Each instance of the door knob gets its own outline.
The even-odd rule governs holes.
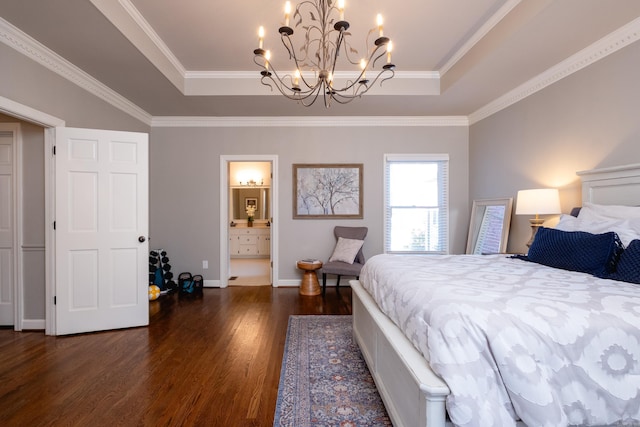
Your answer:
[[[142,243],[146,241],[146,238],[143,236],[139,236],[138,239],[139,242]]]

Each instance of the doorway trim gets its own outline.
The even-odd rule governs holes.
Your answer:
[[[0,96],[0,113],[10,116],[44,127],[44,152],[45,186],[45,334],[52,336],[55,332],[53,298],[55,285],[54,274],[55,257],[53,240],[54,236],[52,224],[54,219],[54,204],[53,197],[55,189],[54,168],[52,152],[55,141],[55,127],[62,127],[67,124],[64,120],[7,98]],[[15,300],[23,301],[23,296],[16,296]]]
[[[224,288],[228,286],[228,276],[230,262],[229,245],[229,225],[230,221],[229,214],[229,164],[232,162],[271,162],[271,171],[272,175],[271,184],[271,219],[271,247],[270,254],[272,266],[272,287],[278,287],[278,205],[278,155],[220,155],[220,287]]]

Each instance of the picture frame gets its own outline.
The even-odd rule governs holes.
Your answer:
[[[293,219],[363,219],[363,164],[293,164]]]
[[[256,210],[258,205],[258,200],[257,198],[253,198],[245,197],[245,211],[248,207],[253,206]]]
[[[466,250],[466,254],[487,254],[506,253],[512,210],[513,198],[501,198],[497,199],[474,200],[471,213],[469,231]]]

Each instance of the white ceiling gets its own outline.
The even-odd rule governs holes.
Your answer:
[[[294,69],[284,61],[286,54],[276,29],[283,24],[283,1],[265,0],[222,1],[218,0],[41,0],[0,1],[0,15],[10,28],[14,26],[93,77],[151,116],[467,116],[492,109],[533,92],[530,88],[550,83],[637,39],[640,19],[640,0],[462,0],[346,0],[345,20],[349,20],[352,45],[364,48],[366,35],[375,25],[375,15],[380,12],[385,18],[384,31],[394,42],[393,61],[396,65],[396,77],[348,105],[334,105],[328,110],[320,102],[308,109],[286,99],[260,84],[258,67],[253,63],[253,49],[257,47],[257,28],[262,24],[266,29],[265,46],[274,53],[273,63],[281,70]]]

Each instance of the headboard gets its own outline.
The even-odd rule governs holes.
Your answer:
[[[617,205],[640,206],[640,163],[608,168],[596,169],[577,172],[581,179],[582,183],[582,201],[606,205]]]

